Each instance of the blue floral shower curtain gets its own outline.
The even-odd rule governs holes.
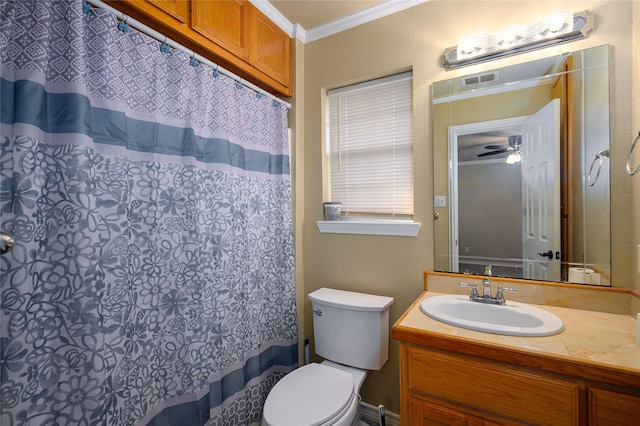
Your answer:
[[[286,108],[190,61],[186,53],[160,48],[160,43],[121,25],[107,12],[83,5],[81,1],[23,1],[0,2],[1,113],[0,228],[16,238],[14,249],[0,257],[0,423],[4,425],[242,425],[258,420],[264,399],[275,381],[297,366],[297,346],[292,224]]]

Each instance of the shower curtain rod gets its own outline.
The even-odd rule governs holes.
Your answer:
[[[199,55],[182,45],[172,40],[142,23],[136,20],[99,0],[85,0],[87,3],[107,11],[118,18],[123,20],[131,27],[155,39],[160,42],[168,45],[175,49],[182,51],[190,55],[199,62],[207,65],[213,69],[227,76],[246,87],[250,88],[256,92],[286,106],[287,110],[291,108],[291,104],[265,91],[259,87],[243,79],[230,71]]]

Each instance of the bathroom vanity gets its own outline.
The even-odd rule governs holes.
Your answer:
[[[564,329],[560,334],[543,337],[506,336],[464,329],[432,319],[421,311],[420,304],[424,299],[442,294],[427,290],[425,281],[425,290],[393,326],[392,337],[400,342],[401,419],[403,425],[507,425],[524,424],[547,425],[640,425],[640,348],[636,344],[636,320],[630,315],[545,305],[540,307],[563,319]]]

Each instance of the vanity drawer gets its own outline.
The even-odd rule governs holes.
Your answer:
[[[527,423],[539,425],[577,425],[579,421],[580,397],[580,386],[575,383],[520,370],[512,369],[500,364],[445,352],[412,347],[409,353],[409,387],[411,392],[424,394],[484,412],[510,417]]]

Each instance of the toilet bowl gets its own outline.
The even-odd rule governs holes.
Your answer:
[[[265,402],[262,422],[262,426],[351,426],[360,424],[360,402],[359,389],[367,374],[366,371],[343,366],[324,360],[322,364],[312,363],[291,372],[277,383],[269,394]]]
[[[388,359],[389,319],[389,308],[394,298],[324,288],[308,294],[313,306],[315,352],[326,359],[321,363],[312,363],[295,370],[284,377],[273,387],[266,399],[263,411],[262,426],[351,426],[360,425],[360,388],[370,370],[379,370]]]

